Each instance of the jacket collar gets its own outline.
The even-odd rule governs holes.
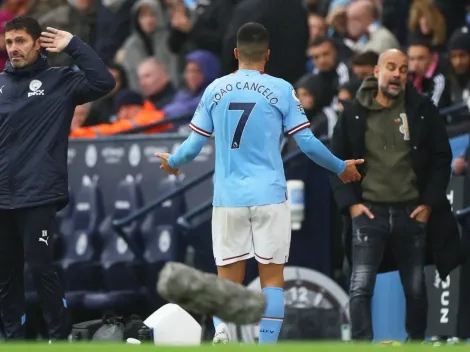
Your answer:
[[[47,57],[41,53],[40,52],[39,56],[36,61],[29,65],[21,68],[15,68],[12,66],[10,61],[7,62],[6,67],[4,71],[8,74],[14,75],[17,76],[24,76],[33,74],[33,73],[47,69],[49,66],[47,59]]]

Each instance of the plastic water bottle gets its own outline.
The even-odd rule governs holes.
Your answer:
[[[290,208],[291,214],[291,223],[292,229],[296,231],[301,229],[302,223],[304,220],[304,210],[305,206],[304,201],[305,198],[304,193],[304,182],[300,180],[288,180],[287,183],[288,203]]]

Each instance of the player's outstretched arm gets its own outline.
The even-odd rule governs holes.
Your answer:
[[[208,137],[202,135],[195,132],[192,132],[189,136],[178,149],[174,155],[171,155],[167,153],[157,153],[156,156],[162,159],[162,164],[161,169],[162,169],[171,174],[178,174],[180,167],[192,161],[200,152],[207,141]]]
[[[299,131],[293,135],[296,142],[304,153],[313,161],[319,165],[339,175],[339,178],[346,183],[358,181],[362,178],[356,168],[356,165],[364,163],[364,160],[350,160],[344,161],[338,158],[333,154],[330,151],[324,144],[315,137],[309,128],[306,128]]]

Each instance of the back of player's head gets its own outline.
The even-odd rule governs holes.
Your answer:
[[[262,24],[251,22],[246,24],[245,24],[238,30],[237,37],[237,41],[238,57],[240,61],[258,62],[266,59],[266,53],[269,47],[269,34],[266,28]]]

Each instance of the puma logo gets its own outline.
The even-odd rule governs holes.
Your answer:
[[[48,246],[48,241],[49,237],[47,233],[47,230],[42,230],[42,234],[40,235],[43,236],[39,238],[39,242],[43,242],[47,244],[45,245]]]

